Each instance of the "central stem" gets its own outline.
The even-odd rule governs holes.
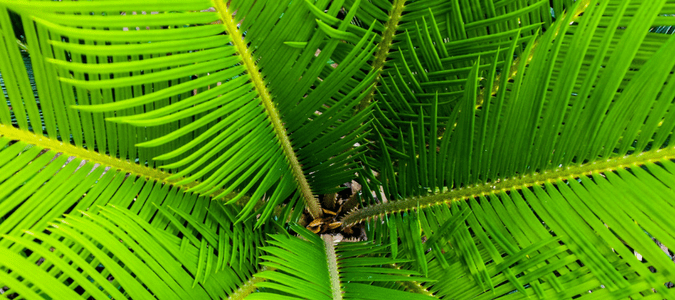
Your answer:
[[[334,237],[330,235],[322,235],[326,252],[329,274],[330,277],[333,300],[343,300],[340,284],[340,280],[337,264],[337,258],[336,254],[335,249]]]
[[[543,170],[539,172],[518,177],[504,178],[497,181],[456,189],[441,193],[419,197],[412,197],[400,200],[375,204],[353,211],[346,215],[342,221],[343,226],[347,227],[374,218],[395,212],[407,211],[469,199],[488,194],[516,190],[520,190],[549,182],[555,183],[558,179],[565,180],[571,180],[590,175],[608,172],[619,169],[627,169],[664,160],[675,159],[675,147],[665,148],[622,157],[616,157],[587,163],[581,165],[557,168],[552,170]]]
[[[232,16],[223,0],[214,0],[214,5],[220,15],[227,32],[231,37],[232,43],[237,50],[256,90],[263,105],[274,130],[289,164],[301,195],[308,207],[309,211],[313,218],[321,218],[323,215],[318,199],[314,196],[297,157],[292,146],[285,127],[284,127],[279,113],[266,86],[262,76],[244,39],[237,26],[237,23]]]
[[[393,39],[397,31],[398,25],[403,12],[406,0],[395,0],[383,33],[382,34],[382,39],[378,45],[378,49],[372,67],[378,74],[376,80],[378,82],[381,78],[381,74],[383,69],[393,41]],[[362,99],[358,107],[358,111],[367,107],[371,101],[377,88],[373,84],[367,96]]]

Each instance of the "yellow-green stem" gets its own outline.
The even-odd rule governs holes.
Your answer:
[[[118,170],[121,172],[139,176],[148,180],[160,182],[172,185],[184,190],[197,185],[199,182],[194,182],[183,185],[179,185],[174,183],[182,180],[183,178],[176,179],[175,181],[168,181],[167,179],[171,174],[160,170],[148,167],[90,150],[57,140],[53,139],[9,126],[0,124],[0,136],[13,140],[19,141],[45,149],[48,149],[64,155],[100,164],[101,166],[108,167],[114,170]],[[223,192],[220,190],[215,192],[218,193]]]
[[[262,76],[255,62],[252,54],[245,42],[242,35],[237,26],[237,22],[228,8],[224,0],[214,0],[214,6],[219,13],[226,30],[231,37],[232,42],[242,60],[242,63],[245,67],[257,92],[275,132],[290,166],[294,177],[303,198],[308,207],[310,213],[314,219],[324,216],[318,200],[313,194],[297,157],[293,149],[289,138],[278,111],[267,88]]]
[[[351,212],[342,220],[343,226],[347,227],[361,222],[393,213],[412,210],[437,205],[441,205],[503,191],[519,190],[550,182],[554,183],[558,180],[573,180],[585,176],[613,171],[619,169],[636,167],[646,164],[666,160],[675,159],[675,147],[671,147],[627,156],[596,161],[580,165],[553,169],[518,177],[500,179],[494,182],[461,188],[427,196],[415,197],[373,205]]]
[[[137,164],[131,162],[76,146],[43,136],[37,135],[31,132],[0,124],[0,135],[12,140],[15,140],[40,147],[88,161],[92,162],[131,174],[142,176],[146,178],[170,184],[166,179],[170,174],[162,171]]]
[[[256,291],[257,287],[254,285],[266,280],[263,278],[257,277],[254,275],[251,279],[247,280],[245,284],[241,286],[232,294],[226,299],[231,300],[242,300],[252,293]],[[264,266],[257,272],[262,272],[268,270],[268,268]]]
[[[432,292],[429,291],[420,284],[419,282],[415,281],[398,281],[397,283],[402,286],[403,286],[405,290],[410,292],[413,293],[420,294],[432,297],[434,296]],[[391,264],[395,269],[401,270],[401,267],[396,264]],[[407,276],[410,277],[410,275]]]
[[[397,31],[398,25],[403,12],[404,7],[406,0],[394,0],[393,7],[390,12],[388,21],[385,25],[385,30],[382,34],[382,39],[378,45],[378,49],[372,67],[378,73],[376,79],[379,82],[381,75],[383,69],[393,41],[393,39]],[[376,85],[372,85],[367,96],[362,99],[357,109],[358,111],[368,107],[374,96],[376,89]]]
[[[506,80],[502,80],[502,74],[497,74],[495,77],[492,89],[490,92],[490,96],[496,96],[499,89],[502,84],[505,85],[517,75],[517,71],[521,62],[522,62],[521,57],[514,58],[514,60],[509,70],[506,74],[507,75]],[[581,0],[575,10],[574,15],[571,20],[574,21],[585,11],[589,4],[590,0]],[[525,60],[524,59],[525,63],[529,63],[533,59],[534,53],[534,49],[536,49],[539,43],[538,39],[534,43],[532,50]],[[484,90],[483,92],[482,90],[476,102],[478,107],[482,106],[485,98]],[[556,28],[555,36],[559,35],[559,28]],[[564,14],[562,18],[564,20]]]
[[[553,180],[578,178],[585,175],[610,171],[635,165],[640,165],[665,159],[675,159],[675,148],[667,148],[619,158],[612,158],[605,161],[598,161],[577,166],[556,169],[509,179],[504,179],[494,183],[489,183],[458,189],[423,197],[416,197],[395,201],[390,201],[351,211],[342,220],[343,226],[348,227],[367,220],[392,213],[448,203],[456,201],[460,201],[494,192],[527,188]],[[589,6],[590,0],[580,0],[573,13],[572,20],[576,20],[585,10]],[[510,79],[514,78],[519,65],[523,61],[519,58],[513,62],[506,79],[501,84],[506,84]],[[498,76],[490,96],[494,95],[500,87],[500,77]],[[534,54],[530,54],[524,61],[525,64],[531,61]],[[478,107],[482,104],[482,96],[478,103]],[[539,41],[535,41],[535,48]]]
[[[333,300],[343,300],[342,293],[340,283],[340,279],[338,270],[337,259],[335,248],[334,237],[330,235],[322,235],[326,252],[328,268],[330,277]]]

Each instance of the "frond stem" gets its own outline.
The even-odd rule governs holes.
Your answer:
[[[574,180],[588,175],[609,172],[619,169],[625,169],[665,160],[675,159],[675,146],[646,152],[635,155],[630,155],[591,162],[574,166],[563,167],[525,175],[519,177],[505,178],[492,182],[465,187],[427,196],[406,198],[401,200],[375,204],[361,209],[355,210],[346,215],[342,221],[344,227],[348,227],[361,222],[393,213],[446,204],[498,192],[505,192],[515,190],[520,190],[550,182],[554,183],[558,180]]]
[[[523,61],[520,56],[514,59],[508,72],[506,72],[506,79],[502,81],[502,74],[497,74],[495,77],[493,86],[489,96],[491,97],[496,95],[501,86],[501,85],[505,85],[510,81],[515,78],[521,62]],[[576,21],[579,17],[586,9],[589,6],[590,0],[581,0],[573,13],[574,14],[571,19],[571,21]],[[532,51],[530,53],[525,59],[525,63],[529,63],[533,59],[534,55],[534,49],[536,49],[539,44],[539,40],[536,40],[533,45]],[[477,108],[482,106],[483,102],[486,97],[483,91],[481,91],[476,100]],[[557,30],[554,35],[556,36],[560,33]],[[564,19],[567,12],[560,18]]]
[[[39,135],[32,132],[26,131],[9,126],[0,124],[0,135],[9,139],[19,141],[46,149],[49,149],[70,157],[75,157],[83,160],[92,162],[126,173],[139,176],[152,181],[156,181],[175,186],[181,189],[186,190],[198,184],[196,181],[189,184],[181,185],[175,184],[174,181],[168,181],[167,179],[171,174],[160,170],[144,166],[111,156],[103,154],[54,139]],[[178,178],[175,182],[181,181],[184,178]],[[222,193],[223,189],[213,193]],[[227,197],[232,198],[234,194]]]
[[[237,23],[224,0],[213,0],[214,6],[220,15],[227,32],[230,36],[233,44],[242,59],[242,63],[245,67],[258,94],[281,145],[284,153],[291,167],[293,175],[303,198],[308,207],[309,211],[313,218],[319,218],[323,216],[319,201],[313,194],[297,157],[291,143],[278,111],[267,88],[265,83],[251,52],[248,48],[241,33],[238,28]]]
[[[397,281],[397,283],[401,286],[407,291],[411,292],[412,293],[420,294],[432,297],[434,296],[432,292],[429,291],[420,284],[419,282],[415,281]],[[395,264],[390,264],[395,268],[401,270],[401,267],[394,263]],[[407,276],[410,277],[410,275]]]
[[[378,45],[378,50],[372,65],[372,69],[378,72],[375,80],[379,82],[381,75],[395,35],[397,31],[398,25],[404,9],[406,0],[394,0],[393,7],[390,12],[388,21],[385,25],[385,30],[382,34],[382,39]],[[357,111],[364,109],[370,104],[375,93],[377,85],[372,85],[367,96],[362,99],[357,108]]]
[[[254,276],[249,279],[246,283],[241,286],[232,294],[226,299],[231,300],[242,300],[252,293],[256,291],[257,287],[254,285],[264,281],[267,279],[258,277]],[[268,270],[268,267],[264,266],[259,269],[258,273]]]
[[[322,239],[323,239],[327,257],[328,268],[330,277],[333,300],[343,300],[340,284],[340,279],[338,270],[337,259],[335,248],[334,237],[330,235],[322,235]]]

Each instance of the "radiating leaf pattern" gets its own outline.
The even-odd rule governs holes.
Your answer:
[[[674,38],[674,0],[446,0],[304,0],[300,1],[236,0],[58,1],[0,0],[0,74],[3,88],[0,117],[0,291],[6,298],[47,299],[560,299],[672,299],[675,274],[673,255],[675,152],[671,140],[675,127]],[[328,221],[333,234],[314,234],[303,226]],[[343,196],[347,184],[353,195]]]
[[[430,268],[430,277],[440,280],[423,286],[437,296],[453,298],[536,297],[541,299],[646,297],[655,293],[669,299],[675,266],[671,258],[652,239],[669,248],[673,247],[670,221],[660,215],[673,208],[671,183],[673,150],[668,138],[672,133],[673,68],[671,36],[650,33],[648,29],[660,23],[659,15],[670,7],[663,0],[635,7],[624,1],[591,1],[571,14],[567,14],[536,41],[529,40],[521,58],[532,57],[527,63],[520,63],[512,81],[480,104],[480,76],[491,82],[502,67],[490,56],[474,63],[461,99],[449,115],[442,112],[438,95],[433,97],[429,115],[423,110],[405,126],[400,126],[396,148],[380,147],[384,151],[379,162],[372,164],[383,172],[384,193],[368,200],[372,204],[386,197],[389,201],[353,211],[343,221],[348,225],[369,220],[375,237],[379,236],[405,248],[404,253],[417,261],[408,265],[410,269]],[[471,213],[457,230],[443,235],[445,242],[422,257],[417,253],[430,247],[426,243],[449,217],[438,218],[439,214],[456,215],[465,210]],[[463,289],[455,289],[457,277],[464,282]],[[488,64],[487,72],[480,73],[483,61]],[[405,221],[418,222],[419,226],[405,226]],[[597,24],[607,24],[612,30],[599,28]],[[388,226],[377,226],[383,219]]]
[[[431,297],[397,290],[397,282],[418,281],[426,281],[416,272],[393,268],[394,263],[402,263],[406,261],[387,256],[388,245],[376,245],[371,242],[335,242],[333,236],[325,236],[320,237],[301,227],[291,226],[303,239],[286,235],[278,235],[272,236],[271,246],[263,248],[268,254],[263,265],[276,270],[264,271],[256,275],[269,280],[256,285],[265,292],[252,294],[248,299],[376,299],[386,296],[395,299],[434,299]]]
[[[5,217],[0,225],[3,263],[2,280],[9,287],[8,294],[16,292],[29,298],[44,294],[54,299],[61,299],[92,296],[96,299],[119,298],[217,298],[226,296],[237,289],[239,283],[248,279],[257,269],[256,265],[266,229],[253,231],[255,220],[234,224],[237,209],[157,181],[152,181],[36,146],[0,137],[2,163],[0,164],[1,212]]]
[[[374,47],[367,34],[348,45],[331,39],[315,22],[306,5],[301,2],[294,3],[258,1],[250,8],[248,2],[224,4],[220,1],[158,2],[149,2],[139,11],[126,7],[127,1],[101,3],[45,2],[29,14],[30,4],[20,3],[11,8],[27,13],[24,22],[36,26],[37,36],[28,36],[29,46],[44,73],[35,76],[51,88],[39,88],[63,97],[47,94],[43,97],[53,100],[56,120],[45,119],[47,131],[59,129],[60,135],[71,135],[69,130],[84,131],[84,140],[88,147],[106,151],[114,156],[135,158],[136,149],[155,149],[150,156],[138,157],[140,162],[165,161],[161,168],[174,171],[168,180],[184,185],[200,181],[190,190],[220,199],[236,189],[241,196],[255,188],[251,201],[242,212],[242,217],[249,215],[265,193],[270,204],[264,211],[265,219],[270,216],[274,205],[294,194],[307,202],[313,214],[320,214],[314,195],[335,191],[337,186],[353,177],[351,158],[363,150],[350,148],[364,136],[369,110],[351,117],[351,111],[370,84],[370,77],[357,81],[352,77],[366,61]],[[92,119],[100,128],[117,127],[118,131],[96,132],[81,124],[90,124]],[[341,62],[336,69],[324,63],[339,50]],[[117,136],[134,133],[141,141],[118,140]],[[291,47],[284,44],[291,38],[307,44],[302,47]],[[82,147],[82,136],[73,136],[73,143]],[[299,31],[280,33],[287,27],[298,27]],[[332,5],[328,14],[336,14],[339,7]],[[257,21],[277,19],[280,23]],[[326,8],[329,3],[325,1],[317,4]],[[130,142],[124,147],[117,142]],[[153,133],[144,136],[142,130]]]

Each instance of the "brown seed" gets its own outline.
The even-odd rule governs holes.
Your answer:
[[[326,209],[322,209],[325,214],[336,215],[336,213]]]
[[[310,227],[315,227],[323,224],[324,223],[323,219],[317,219],[313,220],[307,227],[309,228]]]

